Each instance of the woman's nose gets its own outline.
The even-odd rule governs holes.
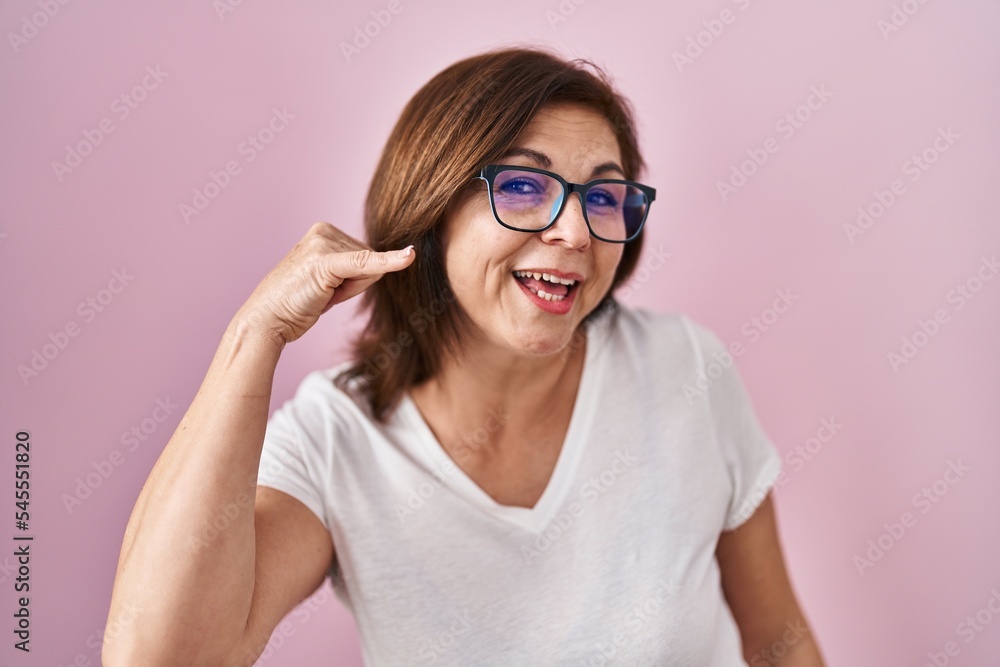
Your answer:
[[[552,226],[541,233],[543,240],[548,243],[561,243],[569,248],[578,249],[586,248],[591,242],[591,235],[584,216],[582,199],[580,193],[573,193],[569,194],[569,199],[565,204]]]

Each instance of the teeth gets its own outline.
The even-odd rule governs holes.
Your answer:
[[[514,275],[518,277],[530,277],[539,280],[543,280],[555,284],[560,284],[570,286],[576,285],[576,281],[572,279],[560,278],[556,276],[544,273],[521,271],[514,271]]]
[[[548,301],[560,301],[566,298],[564,296],[551,294],[546,292],[543,290],[538,290],[536,293],[538,296]]]

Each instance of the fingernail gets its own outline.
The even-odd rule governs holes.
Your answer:
[[[413,245],[410,245],[405,248],[401,250],[396,251],[396,256],[401,259],[409,257],[412,251]]]

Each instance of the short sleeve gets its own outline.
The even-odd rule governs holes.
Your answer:
[[[281,490],[297,499],[312,511],[328,528],[326,505],[317,473],[322,464],[320,434],[316,426],[320,415],[309,407],[316,403],[307,396],[308,384],[316,378],[307,378],[295,396],[273,412],[267,423],[256,484]]]
[[[702,374],[700,387],[705,387],[704,394],[707,398],[715,439],[727,468],[733,490],[723,529],[730,530],[737,528],[750,518],[774,485],[781,471],[782,459],[777,449],[762,428],[757,418],[734,359],[717,335],[706,328],[688,321],[698,347],[698,366]]]

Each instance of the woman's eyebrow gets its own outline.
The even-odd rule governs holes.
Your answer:
[[[542,168],[547,169],[551,169],[552,163],[551,159],[543,153],[532,149],[521,147],[512,147],[505,151],[499,158],[503,159],[514,156],[518,156],[525,157],[535,162]],[[594,178],[601,174],[610,171],[618,172],[625,179],[625,174],[622,168],[616,162],[610,161],[596,166],[592,171],[590,178]]]

